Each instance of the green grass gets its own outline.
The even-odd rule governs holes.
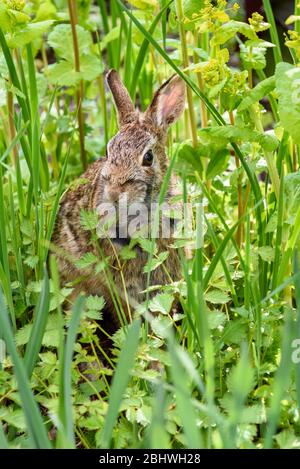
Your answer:
[[[2,9],[11,7],[9,15],[0,14],[0,336],[8,352],[0,366],[0,448],[300,448],[300,365],[293,362],[294,340],[300,338],[299,234],[300,230],[300,142],[299,75],[300,53],[299,18],[292,24],[294,29],[284,40],[279,36],[270,1],[264,1],[265,19],[255,16],[247,23],[242,6],[238,12],[231,2],[152,1],[125,2],[121,0],[90,2],[53,2],[43,17],[34,4],[28,1],[22,13],[15,11],[8,0]],[[159,85],[176,72],[187,84],[187,108],[182,119],[170,131],[167,148],[170,164],[159,195],[159,205],[163,204],[172,172],[177,173],[182,201],[192,205],[194,230],[190,238],[175,242],[182,264],[182,279],[177,283],[163,286],[154,299],[149,295],[128,323],[101,248],[98,257],[82,257],[81,267],[92,267],[109,280],[113,304],[124,326],[110,338],[103,323],[103,298],[95,296],[72,298],[72,285],[61,285],[51,239],[62,193],[82,175],[82,167],[105,154],[107,142],[118,130],[112,99],[105,86],[105,70],[117,68],[132,97],[144,111]],[[269,29],[275,68],[274,76],[267,76],[266,50],[271,44],[261,41],[261,31]],[[148,266],[158,263],[154,240],[144,245],[149,257]],[[150,323],[139,319],[152,308],[154,300],[161,311]],[[170,311],[175,296],[182,306],[182,314],[173,316]],[[92,217],[86,216],[85,225],[90,225],[92,242],[97,243]],[[82,368],[88,363],[96,379],[89,380]],[[99,337],[99,332],[114,342],[111,351]],[[286,48],[290,50],[291,64],[282,64]],[[203,222],[200,231],[196,221],[200,205]],[[295,1],[295,15],[299,17],[299,6]],[[146,275],[151,286],[151,268]],[[188,245],[190,256],[184,254]]]

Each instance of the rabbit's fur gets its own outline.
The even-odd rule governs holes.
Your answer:
[[[168,161],[165,151],[168,126],[178,119],[185,107],[185,84],[180,78],[174,77],[164,83],[156,93],[147,111],[142,114],[135,109],[127,91],[115,70],[111,70],[107,76],[107,82],[112,92],[118,116],[119,132],[108,142],[106,158],[101,158],[89,167],[82,177],[83,182],[74,189],[70,188],[63,196],[52,241],[57,248],[60,275],[63,283],[75,282],[75,295],[82,291],[90,295],[102,295],[106,302],[105,314],[107,319],[115,325],[119,324],[116,308],[116,303],[112,300],[108,281],[103,272],[98,274],[82,272],[74,266],[72,259],[78,259],[88,252],[99,253],[90,238],[91,233],[82,229],[80,210],[95,211],[103,201],[115,202],[121,194],[126,193],[129,202],[142,202],[148,204],[157,199],[167,169]],[[142,292],[146,287],[148,275],[143,272],[149,254],[136,245],[136,258],[125,261],[118,260],[118,252],[130,241],[127,239],[99,239],[99,245],[105,257],[109,257],[111,278],[116,288],[125,313],[129,316],[140,302],[144,299]],[[164,264],[151,272],[151,285],[165,285],[180,278],[180,265],[177,250],[169,247],[173,241],[171,237],[167,239],[157,239],[158,252],[169,250],[169,255]],[[143,155],[150,149],[154,157],[152,166],[142,166]],[[175,194],[174,181],[171,180],[167,198]]]

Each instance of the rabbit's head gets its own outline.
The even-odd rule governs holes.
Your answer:
[[[177,76],[170,79],[159,88],[146,112],[142,113],[136,110],[127,91],[118,74],[114,69],[107,74],[107,82],[113,96],[118,116],[119,131],[109,142],[107,146],[107,157],[101,172],[102,196],[104,201],[115,203],[125,192],[129,203],[134,202],[149,203],[157,198],[160,190],[163,178],[166,172],[168,162],[165,150],[168,126],[179,118],[185,107],[185,83]]]

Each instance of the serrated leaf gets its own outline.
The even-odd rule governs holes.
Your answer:
[[[98,260],[97,256],[96,256],[91,252],[87,252],[79,259],[75,261],[75,266],[81,269],[89,267],[97,262]]]
[[[174,300],[173,296],[167,293],[163,293],[156,295],[149,303],[149,309],[153,312],[159,312],[166,315],[169,314],[170,311]]]
[[[160,338],[166,338],[168,334],[169,330],[172,326],[172,320],[167,316],[159,316],[154,318],[151,322],[151,327],[154,333]]]
[[[249,142],[257,142],[267,151],[274,151],[277,147],[279,142],[276,137],[269,134],[262,133],[260,132],[243,127],[241,127],[234,125],[228,125],[221,127],[214,127],[203,129],[199,132],[200,139],[201,137],[205,143],[206,140],[208,143],[219,142],[222,140],[224,145],[229,142],[236,142],[240,141]]]
[[[300,144],[300,68],[283,62],[278,64],[277,64],[275,73],[276,83],[276,88],[278,95],[278,110],[282,126],[286,129],[293,138],[295,143]]]
[[[39,257],[37,256],[30,256],[26,258],[24,262],[25,262],[25,264],[29,266],[32,269],[34,269],[38,263],[39,261]]]
[[[67,60],[72,63],[74,63],[74,57],[72,33],[71,24],[58,24],[48,36],[48,44],[54,49],[56,53],[59,57]],[[92,43],[91,36],[89,32],[82,27],[76,24],[76,29],[78,40],[79,54],[80,56],[85,53],[89,53]]]
[[[95,230],[98,227],[99,223],[99,214],[95,211],[87,211],[82,209],[80,212],[80,222],[83,229],[89,231]]]
[[[262,259],[263,260],[267,262],[271,262],[274,261],[275,251],[273,247],[269,246],[262,246],[257,249],[258,253]]]
[[[250,69],[259,70],[263,70],[266,66],[266,57],[265,57],[267,48],[263,47],[251,47],[244,44],[240,44],[240,55],[243,65],[246,70],[252,70]]]
[[[206,175],[207,179],[213,179],[218,175],[222,173],[226,170],[230,155],[229,151],[227,149],[223,149],[218,152],[214,153],[210,159],[206,171]]]
[[[237,399],[241,402],[245,400],[247,396],[253,388],[255,384],[254,374],[254,370],[250,365],[248,360],[246,356],[242,356],[240,360],[237,365],[232,368],[227,378],[227,384],[229,392]]]
[[[8,38],[7,42],[10,48],[15,48],[22,47],[31,42],[37,39],[42,37],[43,34],[47,32],[47,31],[52,25],[54,21],[53,20],[44,21],[31,23],[30,23],[21,29],[16,31],[13,35]]]
[[[226,42],[230,39],[234,37],[237,33],[241,33],[249,39],[256,40],[258,37],[255,32],[249,24],[237,21],[232,20],[220,26],[216,31],[210,43],[215,46],[224,44]]]
[[[266,96],[272,91],[274,90],[275,86],[275,77],[273,76],[262,81],[251,90],[250,91],[248,95],[244,98],[240,104],[237,109],[238,111],[242,111],[246,110],[250,106],[255,103],[258,102]]]
[[[88,296],[86,300],[86,305],[89,310],[93,310],[100,311],[104,308],[105,304],[105,301],[103,297],[102,296],[92,295],[90,296]]]
[[[208,314],[208,324],[210,329],[216,329],[224,324],[226,320],[226,317],[224,313],[217,311],[213,311]]]
[[[211,291],[205,293],[205,300],[211,303],[216,304],[225,304],[229,302],[230,300],[230,298],[227,293],[224,292],[220,290],[215,289],[213,290],[209,290]]]
[[[65,86],[73,86],[77,84],[81,79],[83,75],[79,72],[75,71],[74,64],[68,61],[63,60],[48,67],[49,79],[50,82],[56,85]]]
[[[143,272],[146,273],[150,272],[154,270],[162,264],[167,258],[169,254],[170,253],[166,251],[158,254],[157,258],[154,258],[150,259],[144,267]]]

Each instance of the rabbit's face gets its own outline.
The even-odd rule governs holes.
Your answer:
[[[148,204],[157,199],[166,169],[166,158],[164,147],[161,143],[160,136],[150,129],[148,125],[141,118],[124,126],[119,131],[110,141],[107,147],[107,159],[103,167],[102,173],[103,199],[108,202],[116,202],[126,193],[128,203],[139,202]]]
[[[101,173],[102,201],[116,203],[125,195],[129,204],[137,202],[149,204],[157,199],[166,170],[168,161],[165,152],[165,145],[168,126],[180,116],[185,106],[185,83],[177,77],[172,78],[162,85],[155,95],[147,111],[143,114],[136,111],[127,91],[116,72],[112,69],[106,78],[113,95],[117,111],[120,130],[110,141],[107,146],[107,158]]]

